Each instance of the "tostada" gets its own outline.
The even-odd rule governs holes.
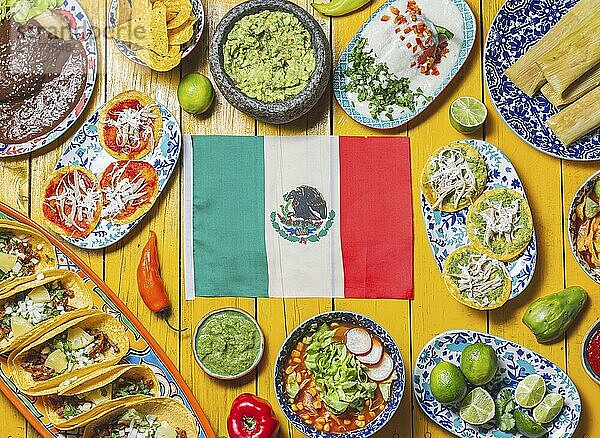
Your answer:
[[[479,251],[499,260],[508,261],[516,259],[528,246],[533,235],[533,222],[530,208],[525,198],[517,191],[505,188],[499,188],[486,192],[478,198],[469,210],[466,223],[467,232],[473,246]]]
[[[428,159],[421,176],[421,190],[427,200],[434,208],[447,212],[453,212],[458,211],[472,204],[482,193],[487,183],[487,168],[484,159],[479,151],[468,143],[456,141],[437,149]]]

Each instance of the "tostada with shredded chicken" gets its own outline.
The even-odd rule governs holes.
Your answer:
[[[98,135],[100,143],[109,154],[118,159],[125,160],[133,160],[141,158],[152,152],[158,143],[162,134],[162,115],[156,102],[146,94],[133,90],[122,93],[110,99],[99,112],[98,125]]]
[[[487,168],[484,159],[479,151],[468,143],[457,141],[441,147],[429,156],[421,176],[421,190],[428,202],[436,209],[447,212],[453,212],[458,211],[472,204],[482,194],[487,182]]]
[[[466,223],[468,235],[474,247],[479,251],[499,260],[508,261],[516,259],[528,246],[533,235],[533,220],[529,205],[524,197],[517,191],[505,188],[499,188],[486,192],[478,198],[469,210]]]
[[[159,178],[156,169],[149,163],[137,160],[126,161],[124,160],[110,163],[100,176],[100,188],[102,192],[103,203],[102,216],[112,222],[122,224],[131,223],[149,210],[157,199],[159,187]]]
[[[101,217],[102,199],[96,176],[87,169],[80,166],[65,166],[55,171],[45,187],[42,211],[47,224],[50,229],[62,235],[74,238],[88,236],[97,225]]]
[[[442,275],[446,285],[452,296],[461,303],[479,310],[490,310],[501,306],[509,299],[512,288],[512,281],[509,273],[503,262],[499,261],[479,252],[471,244],[457,249],[450,254],[445,261]]]

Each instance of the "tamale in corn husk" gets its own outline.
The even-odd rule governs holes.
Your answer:
[[[597,87],[584,96],[547,120],[547,124],[565,146],[567,146],[586,134],[600,126],[600,87]]]
[[[548,100],[556,107],[561,107],[572,103],[600,85],[600,62],[561,93],[557,92],[548,82],[541,89],[541,91]]]

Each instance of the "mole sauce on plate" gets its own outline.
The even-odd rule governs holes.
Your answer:
[[[86,83],[87,67],[87,56],[81,42],[73,39],[65,41],[49,32],[33,19],[21,25],[12,20],[4,20],[0,25],[0,143],[15,144],[26,142],[47,133],[56,127],[74,108],[81,98]]]

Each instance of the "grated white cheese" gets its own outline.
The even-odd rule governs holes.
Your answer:
[[[458,264],[459,273],[448,273],[455,280],[460,293],[466,297],[482,306],[488,306],[491,302],[489,293],[495,289],[502,286],[504,279],[502,275],[496,275],[500,269],[508,278],[509,274],[504,264],[483,254],[472,254],[469,259],[469,262],[465,265]]]
[[[155,140],[152,121],[158,117],[152,110],[158,106],[155,104],[149,104],[139,109],[131,108],[127,108],[111,114],[117,117],[115,118],[109,117],[101,122],[109,126],[116,128],[116,136],[115,141],[117,146],[126,154],[136,151],[139,147],[142,141],[148,141],[153,148]]]
[[[430,158],[431,163],[434,165],[434,170],[426,183],[430,184],[438,199],[432,207],[438,208],[445,199],[454,195],[454,207],[457,208],[464,196],[469,193],[473,192],[476,188],[476,179],[463,154],[461,151],[453,148],[443,148],[437,155]]]
[[[126,165],[116,169],[111,176],[111,180],[109,185],[103,189],[104,195],[107,202],[102,211],[103,217],[112,218],[116,216],[129,205],[136,207],[142,205],[149,200],[148,183],[141,175],[141,173],[137,173],[131,181],[129,177],[121,178],[129,165]]]
[[[503,237],[510,244],[514,238],[517,231],[524,227],[519,222],[521,217],[520,210],[520,200],[514,199],[509,205],[504,206],[501,200],[493,202],[489,200],[485,200],[487,208],[476,214],[481,216],[485,225],[484,237],[484,245],[490,246],[493,240],[499,237]]]
[[[55,196],[48,197],[47,201],[54,201],[54,209],[57,213],[61,221],[65,223],[68,227],[72,227],[79,231],[85,231],[86,227],[79,225],[83,222],[93,222],[101,196],[96,183],[89,186],[84,178],[85,174],[77,169],[71,173],[63,175],[62,179],[58,183]],[[72,182],[70,177],[72,174]]]

